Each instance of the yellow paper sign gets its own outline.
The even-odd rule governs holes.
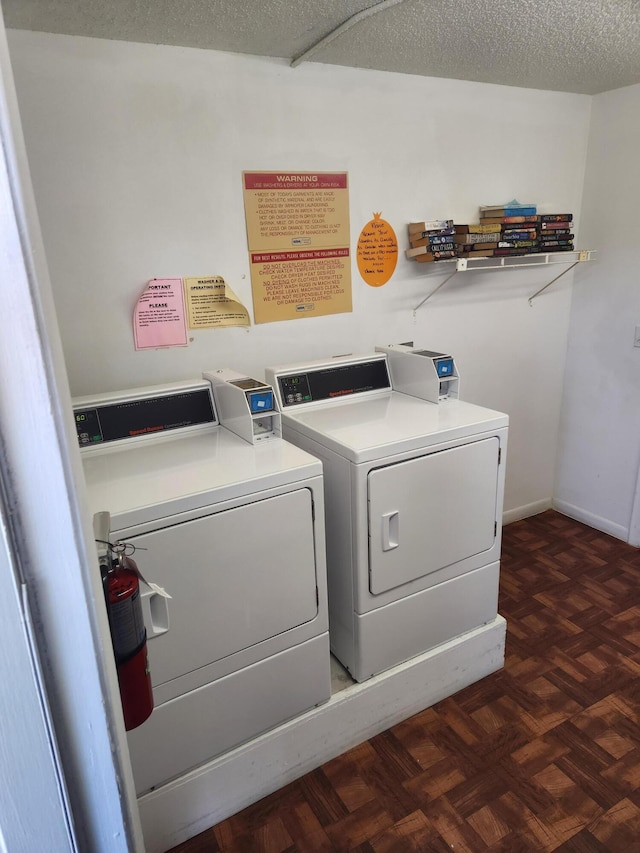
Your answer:
[[[244,172],[243,176],[245,209],[250,254],[254,317],[256,323],[268,322],[351,311],[348,184],[346,173],[287,173]]]
[[[305,316],[318,316],[351,311],[350,264],[350,249],[321,249],[298,251],[251,253],[251,268],[255,322],[267,322],[293,319]]]
[[[316,247],[349,246],[349,211],[347,173],[274,173],[244,172],[243,176],[246,220],[249,247],[251,251],[270,251]]]
[[[374,213],[374,218],[366,224],[360,234],[357,247],[357,262],[360,275],[367,284],[374,287],[378,287],[387,283],[395,271],[398,255],[398,245],[395,233],[390,224],[381,218],[380,213]]]
[[[250,318],[247,310],[221,276],[212,276],[208,277],[189,277],[184,279],[185,292],[187,308],[188,326],[193,329],[226,326],[250,326]]]

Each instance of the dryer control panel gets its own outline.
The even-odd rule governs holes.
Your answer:
[[[351,359],[342,356],[330,361],[300,366],[299,370],[290,366],[286,368],[267,368],[267,377],[277,387],[279,399],[283,409],[299,405],[342,398],[348,396],[379,391],[391,391],[391,385],[386,358],[379,356]]]

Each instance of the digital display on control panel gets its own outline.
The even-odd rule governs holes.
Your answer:
[[[391,387],[385,358],[353,364],[343,364],[278,378],[284,407],[292,405],[336,398],[372,390],[389,389]]]
[[[77,435],[80,448],[112,441],[202,424],[216,422],[209,390],[204,389],[190,391],[144,399],[132,400],[91,408],[74,410]]]

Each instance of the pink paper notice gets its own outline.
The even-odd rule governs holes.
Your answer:
[[[178,278],[169,279],[152,279],[139,299],[135,308],[133,322],[134,330],[135,350],[188,345],[187,336],[184,294],[182,279]]]

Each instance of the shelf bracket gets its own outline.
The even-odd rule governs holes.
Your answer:
[[[532,307],[533,300],[579,263],[590,261],[595,250],[576,250],[573,254],[575,259],[570,260],[556,253],[534,254],[519,256],[484,257],[475,259],[461,258],[454,259],[455,269],[413,309],[413,315],[415,320],[417,311],[451,279],[456,273],[479,269],[483,270],[527,268],[563,264],[567,267],[528,299],[529,303]],[[444,260],[440,263],[449,263],[449,260]],[[519,261],[514,264],[510,261]],[[468,265],[473,262],[473,266]]]
[[[457,268],[452,272],[435,288],[428,294],[424,298],[413,310],[414,312],[414,318],[416,312],[455,275],[459,271]]]
[[[553,284],[560,278],[567,273],[577,265],[581,260],[577,260],[561,272],[550,281],[546,285],[541,288],[529,298],[529,304],[532,308],[533,304],[533,300],[537,297]]]

